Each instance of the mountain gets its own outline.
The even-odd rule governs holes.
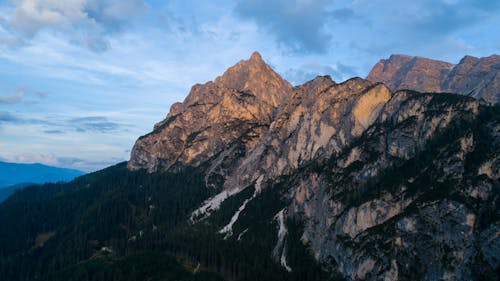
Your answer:
[[[20,183],[43,183],[48,182],[69,181],[84,174],[84,172],[69,169],[53,167],[41,164],[25,164],[2,162],[0,160],[0,187],[12,185]]]
[[[0,203],[2,201],[16,190],[25,186],[30,183],[33,184],[42,184],[48,182],[70,181],[76,177],[84,174],[83,172],[76,170],[53,167],[40,164],[23,164],[3,162],[0,161],[0,189],[2,194],[0,197]]]
[[[466,56],[456,65],[450,63],[419,57],[413,57],[402,55],[392,55],[387,59],[380,60],[373,68],[368,75],[367,79],[374,82],[380,82],[385,83],[388,87],[394,91],[404,89],[410,89],[423,92],[440,92],[457,93],[474,97],[490,103],[500,103],[500,55],[494,55],[482,58],[478,58],[470,56]]]
[[[338,84],[327,76],[320,76],[302,85],[292,86],[269,67],[257,52],[247,60],[241,61],[212,82],[194,86],[184,101],[173,105],[165,119],[154,126],[153,131],[137,140],[132,151],[130,161],[80,177],[71,182],[28,187],[0,204],[0,225],[9,225],[0,229],[0,275],[10,280],[172,280],[186,278],[202,280],[199,274],[219,280],[497,280],[500,275],[500,181],[500,108],[468,96],[446,93],[423,93],[412,90],[391,91],[391,86],[356,77]],[[163,260],[169,269],[162,269]]]
[[[42,184],[48,182],[69,181],[85,173],[77,170],[54,167],[41,164],[25,164],[2,162],[0,160],[0,186],[7,186],[22,183],[33,183]]]
[[[248,61],[241,61],[215,80],[202,85],[195,85],[184,102],[172,105],[171,109],[165,120],[155,125],[153,132],[138,139],[132,151],[132,155],[128,165],[131,170],[148,169],[148,171],[167,170],[174,165],[185,165],[198,166],[223,150],[236,139],[244,137],[251,139],[247,144],[249,147],[258,142],[266,127],[271,123],[279,105],[288,95],[292,88],[290,84],[284,80],[266,64],[258,53],[254,53]]]

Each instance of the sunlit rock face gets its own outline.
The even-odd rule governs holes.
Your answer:
[[[408,89],[423,92],[442,92],[457,93],[474,97],[480,99],[484,99],[487,103],[500,103],[500,56],[496,55],[482,58],[477,58],[470,56],[466,56],[456,65],[445,62],[418,57],[413,57],[401,55],[393,55],[388,59],[383,59],[375,65],[369,74],[367,79],[374,82],[380,82],[384,83],[392,90]]]
[[[382,60],[376,64],[369,74],[367,79],[371,81],[384,83],[393,90],[410,89],[422,92],[437,92],[441,91],[441,82],[455,65],[448,63],[420,57],[413,57],[397,55],[392,55],[388,60]]]
[[[265,175],[265,179],[274,179],[282,175],[287,175],[308,162],[324,159],[339,151],[364,132],[376,119],[383,106],[390,98],[390,91],[383,84],[374,84],[360,78],[355,78],[340,84],[336,84],[328,77],[319,77],[303,85],[295,87],[289,100],[281,109],[260,143],[250,152],[245,160],[237,169],[236,173],[226,181],[226,185],[246,185],[253,181],[261,175]]]
[[[211,159],[213,163],[209,172],[221,174],[226,178],[225,187],[230,189],[236,185],[245,185],[255,180],[262,174],[269,178],[273,178],[297,168],[302,163],[326,156],[338,151],[359,135],[375,121],[384,104],[390,97],[390,90],[382,84],[375,84],[360,78],[354,78],[338,85],[327,76],[317,78],[301,86],[293,87],[272,70],[262,59],[258,53],[254,53],[249,60],[240,62],[228,70],[214,81],[201,85],[195,85],[183,103],[174,104],[166,119],[156,124],[153,132],[138,139],[134,147],[128,166],[131,170],[146,169],[150,172],[163,171],[180,166],[197,166]]]
[[[245,139],[244,149],[248,149],[255,145],[263,134],[263,130],[272,122],[274,114],[282,101],[288,96],[292,86],[278,75],[264,62],[258,53],[254,53],[249,60],[242,61],[230,68],[213,82],[193,86],[190,93],[183,103],[172,104],[171,110],[166,119],[156,124],[153,132],[138,139],[134,147],[128,166],[130,170],[146,169],[150,172],[167,170],[176,164],[187,166],[197,166],[206,161],[239,139]]]
[[[302,239],[316,259],[326,270],[339,273],[348,280],[480,280],[498,270],[500,242],[498,211],[500,199],[499,171],[500,163],[500,118],[498,108],[472,97],[445,93],[422,93],[412,90],[396,90],[402,87],[426,91],[468,87],[464,81],[486,81],[483,74],[495,72],[497,56],[481,59],[467,57],[458,65],[405,56],[394,56],[377,64],[368,79],[354,78],[337,84],[328,76],[320,76],[302,85],[294,87],[280,77],[255,52],[249,60],[241,61],[212,82],[194,86],[184,102],[173,105],[166,119],[155,125],[153,132],[136,140],[128,166],[130,170],[175,171],[188,166],[203,168],[206,186],[219,192],[192,213],[190,223],[196,223],[218,210],[224,200],[252,186],[255,190],[252,196],[245,199],[226,225],[218,229],[225,239],[240,239],[235,229],[251,229],[252,225],[239,226],[238,218],[250,208],[248,202],[261,200],[261,190],[278,186],[283,190],[282,199],[285,206],[270,223],[279,223],[278,242],[272,254],[285,271],[294,271],[288,264],[285,247],[287,218],[299,219],[303,226]],[[484,89],[495,89],[497,73],[487,83],[480,82],[476,96],[495,102],[498,91],[493,95]]]

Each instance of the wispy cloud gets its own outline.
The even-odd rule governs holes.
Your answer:
[[[39,163],[51,166],[74,169],[89,172],[97,170],[103,167],[109,166],[124,161],[124,159],[120,158],[112,158],[107,161],[91,161],[83,159],[76,157],[59,157],[53,153],[24,153],[22,154],[10,155],[6,157],[0,157],[1,161],[30,164],[33,163]]]
[[[16,94],[7,96],[0,96],[0,104],[14,104],[18,103],[22,101],[25,95],[24,90],[18,90]]]
[[[57,158],[54,154],[50,153],[46,154],[21,154],[13,156],[7,157],[2,157],[3,159],[9,161],[7,162],[24,163],[39,163],[48,165],[53,166],[58,166],[59,162]]]
[[[109,121],[108,118],[101,116],[94,116],[90,117],[84,117],[71,119],[68,123],[75,128],[79,132],[84,132],[91,131],[103,133],[110,133],[122,127],[120,124],[113,122]]]
[[[46,134],[64,134],[65,132],[61,130],[44,130],[43,132]]]
[[[21,121],[19,118],[6,111],[0,111],[0,124],[5,123],[17,123]]]
[[[47,117],[39,117],[35,118],[31,117],[27,118],[13,114],[7,111],[0,111],[0,124],[20,124],[28,126],[42,126],[40,131],[46,134],[56,135],[70,132],[87,133],[97,133],[106,134],[115,133],[119,131],[126,131],[129,125],[121,123],[110,121],[108,117],[100,116],[80,117],[76,118],[66,117],[53,118]]]

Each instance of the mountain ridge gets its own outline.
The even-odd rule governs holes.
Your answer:
[[[85,174],[84,172],[76,170],[56,167],[49,166],[38,163],[29,164],[23,163],[12,163],[0,161],[0,188],[2,191],[0,197],[0,203],[17,190],[31,184],[42,184],[50,182],[69,181],[73,180],[76,177]]]
[[[483,99],[487,102],[495,104],[500,102],[500,56],[496,55],[492,55],[487,57],[478,58],[471,56],[464,56],[457,65],[442,61],[419,57],[414,57],[403,55],[392,55],[387,59],[382,59],[374,66],[368,75],[367,79],[374,82],[381,82],[385,84],[394,91],[404,89],[409,89],[424,92],[444,92],[457,93],[465,95],[469,95],[479,99]]]
[[[47,182],[68,181],[76,177],[84,174],[84,172],[72,169],[62,168],[50,166],[38,163],[32,163],[28,164],[24,163],[13,163],[0,161],[0,185],[12,185],[22,183],[33,183],[42,184]]]

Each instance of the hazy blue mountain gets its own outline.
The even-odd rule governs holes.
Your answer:
[[[0,189],[22,183],[33,183],[42,184],[48,182],[70,181],[76,177],[84,174],[84,172],[76,170],[53,167],[41,164],[23,164],[3,162],[0,161]]]
[[[14,193],[16,190],[21,189],[29,185],[32,185],[29,183],[21,183],[10,186],[4,187],[0,189],[0,203],[7,199],[10,195]]]

